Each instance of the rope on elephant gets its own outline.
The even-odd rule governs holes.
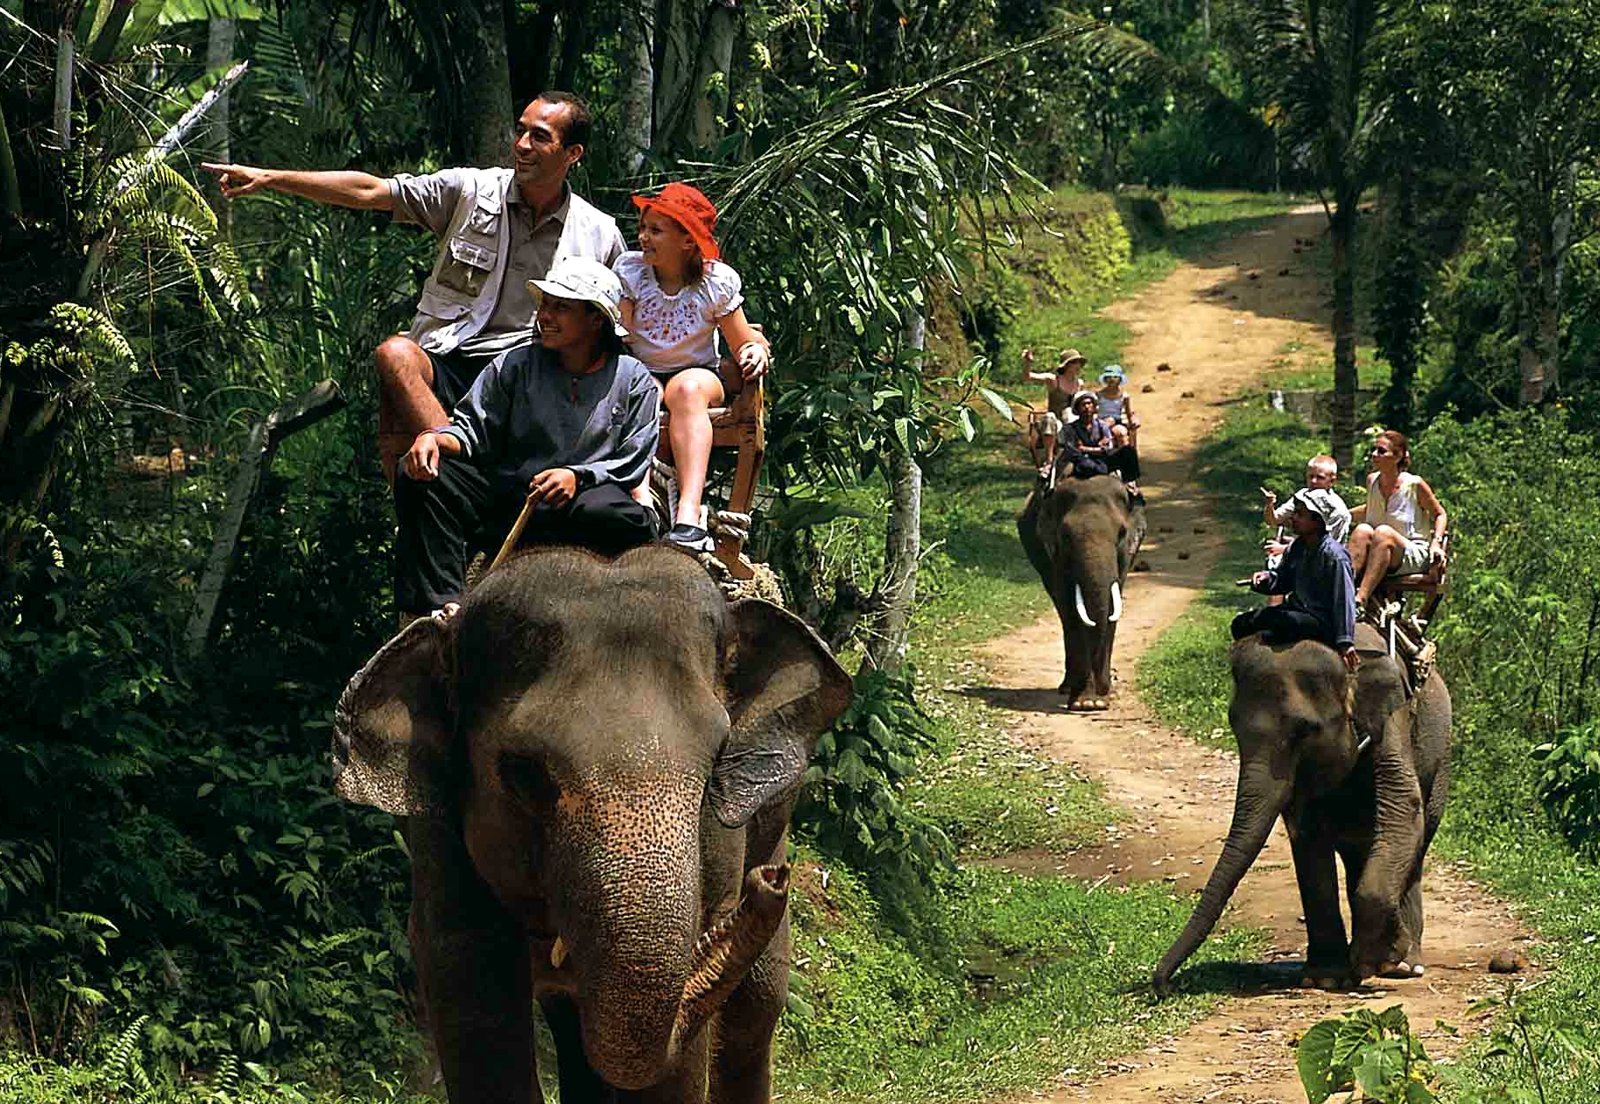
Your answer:
[[[768,564],[745,561],[752,573],[750,578],[741,580],[734,577],[727,567],[710,552],[696,554],[696,558],[705,568],[730,602],[751,598],[760,599],[781,607],[785,605],[781,586],[777,574]]]

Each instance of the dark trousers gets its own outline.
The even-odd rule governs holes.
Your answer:
[[[468,393],[479,374],[500,354],[468,354],[458,350],[442,354],[425,351],[430,361],[433,371],[432,391],[447,413]]]
[[[1069,444],[1062,444],[1057,461],[1061,472],[1079,478],[1086,478],[1096,475],[1117,473],[1127,482],[1137,481],[1140,477],[1140,468],[1136,450],[1131,444],[1115,450],[1107,454],[1086,454]]]
[[[395,501],[399,524],[396,546],[395,591],[397,608],[406,613],[424,613],[459,599],[464,588],[466,564],[475,551],[497,552],[526,502],[526,490],[497,488],[486,474],[470,462],[445,457],[437,479],[423,482],[401,475],[395,482]],[[557,508],[539,505],[532,514],[519,541],[519,547],[536,544],[576,545],[609,556],[652,541],[656,537],[649,513],[620,486],[608,483],[581,490],[570,504]]]
[[[1271,644],[1285,644],[1308,639],[1332,645],[1331,633],[1315,616],[1301,609],[1284,604],[1246,611],[1236,616],[1231,625],[1232,639],[1238,640],[1257,632],[1262,633],[1264,642]]]

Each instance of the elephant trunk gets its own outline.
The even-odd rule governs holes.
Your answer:
[[[1245,873],[1264,847],[1274,825],[1288,803],[1290,792],[1290,781],[1286,774],[1272,770],[1269,762],[1241,760],[1237,792],[1231,825],[1220,856],[1183,931],[1161,960],[1153,976],[1153,985],[1160,992],[1168,991],[1173,974],[1209,935]]]
[[[636,933],[641,939],[619,939],[615,922],[588,947],[582,933],[574,933],[573,956],[594,983],[580,986],[590,997],[579,1002],[585,1048],[592,1066],[608,1084],[622,1090],[639,1090],[658,1083],[678,1065],[703,1026],[739,984],[775,934],[786,912],[789,867],[768,865],[751,871],[745,878],[741,899],[734,911],[690,943],[690,933],[674,923],[670,932]],[[638,924],[642,917],[621,918],[621,924]]]
[[[1121,617],[1121,598],[1119,582],[1119,563],[1114,549],[1091,545],[1086,541],[1073,541],[1076,552],[1069,563],[1065,581],[1072,589],[1072,599],[1079,622],[1086,628],[1103,630]]]

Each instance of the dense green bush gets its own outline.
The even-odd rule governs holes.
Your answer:
[[[1533,807],[1537,772],[1531,753],[1536,745],[1561,740],[1594,717],[1600,704],[1600,606],[1600,500],[1577,490],[1600,483],[1600,459],[1593,436],[1575,430],[1561,414],[1524,413],[1481,418],[1466,424],[1438,418],[1415,445],[1416,469],[1429,479],[1450,514],[1453,533],[1452,591],[1438,626],[1442,656],[1454,685],[1472,688],[1465,720],[1478,738],[1458,743],[1458,757],[1473,778],[1480,768],[1496,780],[1490,790],[1502,799],[1518,793]],[[1566,775],[1551,797],[1583,788],[1577,779]],[[1579,764],[1563,759],[1563,770],[1580,770]]]
[[[1600,850],[1600,722],[1590,721],[1559,729],[1554,739],[1533,748],[1532,756],[1540,765],[1537,787],[1541,801],[1568,842],[1592,859]]]
[[[0,630],[0,694],[8,703],[7,739],[0,743],[0,899],[5,937],[0,967],[0,1032],[48,1058],[79,1054],[99,1021],[124,1022],[138,1009],[149,1014],[141,1032],[153,1067],[177,1073],[233,1053],[255,1060],[358,1069],[361,1059],[388,1064],[413,1047],[403,995],[404,862],[389,817],[343,806],[330,793],[325,755],[327,704],[367,648],[358,638],[373,627],[351,607],[372,602],[370,587],[328,592],[302,582],[294,545],[359,544],[360,511],[315,511],[285,487],[283,512],[269,511],[256,535],[281,550],[283,585],[255,606],[251,586],[233,594],[230,636],[216,648],[217,676],[202,667],[184,674],[172,658],[177,613],[164,580],[192,563],[193,517],[143,525],[125,514],[103,516],[78,539],[66,539],[47,595],[24,592],[16,620]],[[286,633],[285,592],[304,608],[314,600],[327,631]],[[259,569],[249,575],[257,587],[273,574]]]
[[[921,756],[935,743],[929,719],[915,700],[912,674],[867,670],[857,676],[853,704],[829,732],[820,737],[805,777],[807,785],[795,814],[796,827],[822,850],[870,876],[897,884],[927,880],[953,863],[953,848],[942,829],[903,800],[903,785]]]

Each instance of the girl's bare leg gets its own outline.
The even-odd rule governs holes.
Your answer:
[[[1370,543],[1363,572],[1357,586],[1355,596],[1357,607],[1361,606],[1374,592],[1388,573],[1399,566],[1404,539],[1395,531],[1386,526],[1381,526],[1374,534]]]
[[[674,523],[698,526],[713,434],[708,412],[710,407],[720,405],[724,399],[723,385],[716,374],[703,368],[689,368],[675,374],[666,384],[664,398],[670,415],[668,430],[673,459],[678,478],[679,494]]]

